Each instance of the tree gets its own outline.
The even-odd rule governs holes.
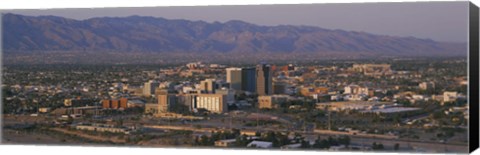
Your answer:
[[[208,146],[210,143],[209,139],[206,135],[202,135],[200,139],[200,145],[204,146]]]
[[[246,135],[241,135],[237,137],[236,140],[235,145],[239,147],[243,147],[247,145],[249,142],[249,140],[248,140]]]
[[[349,136],[342,136],[338,139],[338,143],[344,145],[348,148],[350,144],[350,140],[351,141]]]
[[[262,134],[258,131],[254,133],[256,134],[255,135],[256,137],[260,137],[261,135]]]
[[[181,104],[174,104],[172,107],[172,111],[176,113],[183,114],[183,115],[187,115],[191,114],[190,109],[189,110],[188,106]]]
[[[338,140],[333,138],[330,136],[329,136],[327,140],[328,144],[329,144],[328,147],[333,146],[337,146],[338,144]]]
[[[289,144],[290,141],[289,140],[288,136],[284,135],[279,135],[279,140],[280,146],[286,145]]]
[[[379,143],[378,145],[376,142],[373,142],[372,147],[373,150],[383,150],[384,148],[383,144]]]
[[[309,143],[306,141],[302,139],[301,142],[301,148],[310,148],[311,147]]]

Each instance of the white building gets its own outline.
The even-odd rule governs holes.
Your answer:
[[[344,94],[348,94],[359,95],[361,94],[368,95],[369,93],[368,87],[361,87],[357,85],[350,85],[345,87],[344,88]]]
[[[281,149],[297,149],[301,147],[301,143],[298,143],[294,144],[290,144],[282,146],[281,145]]]
[[[226,95],[220,94],[199,94],[194,98],[192,99],[195,101],[191,101],[194,103],[194,109],[204,109],[214,113],[223,113],[228,111],[227,103],[226,98],[227,100]]]
[[[158,82],[151,80],[149,81],[144,84],[143,93],[144,96],[150,96],[154,94],[155,94],[156,87],[157,88],[158,88],[160,84]]]
[[[200,82],[200,87],[199,85],[200,91],[201,91],[205,93],[214,93],[216,88],[216,83],[214,79],[208,79],[204,80]]]
[[[422,95],[415,94],[417,95],[412,95],[412,98],[415,100],[425,100],[426,98],[426,96]]]
[[[262,148],[272,148],[273,146],[272,142],[260,141],[254,141],[256,140],[253,141],[248,144],[247,143],[247,147]]]
[[[182,92],[185,93],[189,93],[197,91],[196,90],[196,89],[190,86],[185,86],[183,87],[182,88]]]

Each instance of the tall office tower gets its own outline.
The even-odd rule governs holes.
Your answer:
[[[205,80],[200,82],[200,91],[202,91],[202,93],[215,93],[216,85],[215,81],[212,79],[207,79]]]
[[[256,86],[257,94],[260,95],[271,95],[273,90],[272,85],[272,76],[273,72],[270,66],[271,65],[264,64],[260,64],[262,65],[257,65],[256,70]]]
[[[176,95],[174,94],[162,94],[157,96],[158,98],[158,112],[163,113],[171,111],[171,107],[175,104],[176,104]]]
[[[150,81],[145,83],[144,85],[143,92],[144,96],[150,96],[156,93],[155,92],[155,91],[158,86],[159,88],[159,83],[155,81],[151,80]]]
[[[253,68],[242,68],[242,70],[241,77],[242,75],[241,82],[241,90],[246,91],[253,92],[251,93],[256,92],[256,69],[252,67]]]
[[[226,79],[227,83],[229,83],[231,89],[237,90],[241,90],[242,84],[242,69],[240,68],[227,68],[226,71]]]

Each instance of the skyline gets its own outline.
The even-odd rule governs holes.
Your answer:
[[[122,17],[135,15],[159,17],[170,19],[202,20],[211,23],[217,21],[222,23],[232,20],[240,20],[258,25],[272,26],[279,25],[305,25],[319,27],[332,30],[339,29],[350,31],[365,32],[374,34],[405,37],[414,37],[424,39],[430,39],[445,42],[467,42],[467,18],[462,18],[467,15],[467,10],[463,10],[468,3],[464,2],[416,2],[414,3],[373,3],[331,4],[310,4],[266,5],[230,6],[197,6],[163,7],[121,8],[70,9],[28,10],[2,10],[2,13],[12,13],[30,16],[51,15],[58,16],[80,20],[97,17]],[[384,14],[379,14],[379,12],[385,12],[385,9],[392,13]],[[404,11],[408,8],[408,12]],[[284,10],[292,10],[287,12]]]

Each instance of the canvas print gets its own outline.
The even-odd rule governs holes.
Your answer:
[[[468,153],[469,142],[468,61],[468,2],[452,2],[361,3],[343,4],[314,4],[162,7],[22,10],[2,10],[2,68],[2,111],[1,144],[135,147],[292,150],[325,151],[378,152]]]

